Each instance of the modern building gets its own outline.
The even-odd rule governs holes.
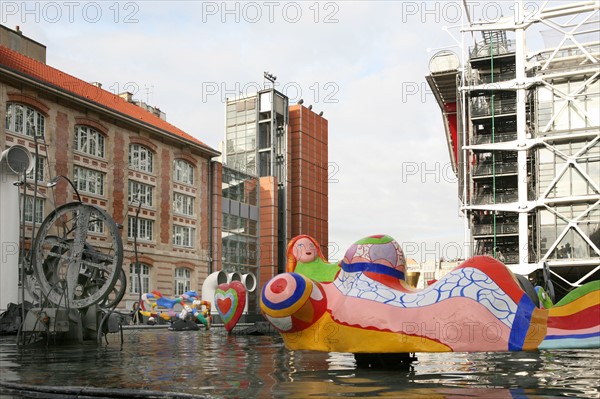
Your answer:
[[[257,177],[259,181],[259,249],[260,281],[264,284],[270,277],[285,270],[287,242],[296,235],[307,234],[313,237],[320,243],[323,254],[327,257],[328,233],[328,174],[328,122],[323,116],[312,111],[312,106],[305,107],[301,104],[290,106],[287,96],[273,88],[275,77],[266,73],[265,78],[271,82],[271,87],[241,98],[228,99],[226,106],[226,131],[223,149],[223,162],[226,167]]]
[[[19,144],[36,155],[35,170],[26,177],[20,193],[24,196],[24,243],[27,248],[31,246],[31,236],[47,215],[60,205],[77,200],[79,194],[82,202],[95,205],[106,211],[122,227],[123,267],[127,277],[127,291],[120,307],[130,307],[141,293],[157,290],[167,296],[181,294],[188,290],[200,290],[205,276],[221,268],[221,253],[213,253],[221,247],[212,244],[221,240],[220,225],[211,218],[211,213],[221,201],[220,187],[215,193],[215,169],[212,160],[219,152],[165,120],[165,113],[154,107],[135,101],[128,92],[120,96],[103,89],[100,84],[91,84],[45,64],[45,47],[23,36],[22,32],[1,27],[0,32],[0,150]],[[89,242],[102,247],[108,233],[100,226],[87,232]],[[46,187],[57,176],[65,176],[54,189]],[[17,286],[17,282],[2,281],[2,291]],[[137,243],[137,258],[133,249]]]
[[[546,2],[532,13],[516,8],[514,15],[491,21],[468,21],[462,28],[463,51],[460,55],[449,50],[441,50],[432,57],[429,67],[430,73],[426,78],[440,106],[452,163],[458,178],[458,194],[465,219],[465,237],[468,244],[467,255],[490,255],[506,263],[514,272],[529,276],[532,281],[544,285],[544,275],[550,275],[558,298],[585,282],[600,278],[600,51],[598,15],[598,2]],[[541,46],[542,38],[553,38]]]

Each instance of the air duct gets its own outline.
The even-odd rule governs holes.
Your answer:
[[[202,286],[202,300],[207,301],[211,303],[211,314],[218,314],[214,301],[216,289],[221,284],[228,283],[228,276],[225,272],[221,271],[217,271],[209,275],[205,280]]]
[[[252,273],[242,274],[242,282],[246,288],[246,302],[243,314],[248,314],[249,297],[251,293],[255,291],[257,287],[257,281],[256,276]]]
[[[238,272],[227,273],[227,283],[231,283],[233,281],[238,281],[242,282],[242,275]]]
[[[19,269],[19,246],[20,242],[19,229],[21,222],[19,218],[19,190],[18,185],[12,184],[20,179],[24,179],[26,173],[32,170],[34,164],[31,154],[24,146],[15,145],[1,152],[0,159],[0,213],[2,222],[0,226],[0,250],[2,254],[0,266],[0,281],[2,285],[0,292],[0,312],[7,309],[9,303],[18,303]]]

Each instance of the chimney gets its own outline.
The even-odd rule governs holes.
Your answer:
[[[126,101],[132,103],[133,101],[133,93],[129,92],[124,92],[119,94],[119,97],[123,98]]]
[[[20,29],[20,26],[15,26],[15,31],[2,25],[0,25],[0,44],[23,55],[43,63],[46,63],[46,46],[31,39],[23,35],[23,33]]]

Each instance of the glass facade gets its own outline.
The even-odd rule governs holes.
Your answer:
[[[256,274],[258,266],[258,216],[258,180],[255,176],[249,175],[234,169],[224,166],[222,175],[223,211],[222,246],[223,269],[228,272],[237,271],[243,273],[251,272]]]
[[[538,148],[537,153],[538,164],[537,193],[546,205],[538,211],[539,219],[539,244],[540,256],[552,261],[581,260],[600,257],[597,248],[600,248],[600,207],[598,201],[600,182],[600,144],[597,133],[600,122],[598,114],[600,92],[598,79],[591,81],[584,76],[573,76],[568,79],[538,88],[537,97],[537,136],[546,138],[546,145]]]
[[[252,97],[227,104],[226,137],[226,143],[227,165],[232,168],[251,174],[257,174],[256,165],[256,135],[258,113],[257,108],[257,97]]]

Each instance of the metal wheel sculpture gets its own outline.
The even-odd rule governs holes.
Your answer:
[[[125,295],[127,286],[127,278],[124,270],[121,268],[118,278],[116,283],[112,289],[107,295],[98,305],[102,308],[107,309],[111,309],[117,306]]]
[[[42,224],[34,242],[33,252],[34,274],[44,297],[55,305],[73,308],[84,308],[94,304],[115,305],[125,292],[126,279],[122,270],[123,249],[119,231],[116,222],[103,210],[93,205],[75,202],[62,205],[49,214]],[[115,293],[115,286],[120,278],[122,282]],[[98,238],[91,245],[92,237]],[[91,231],[102,234],[90,234]]]

